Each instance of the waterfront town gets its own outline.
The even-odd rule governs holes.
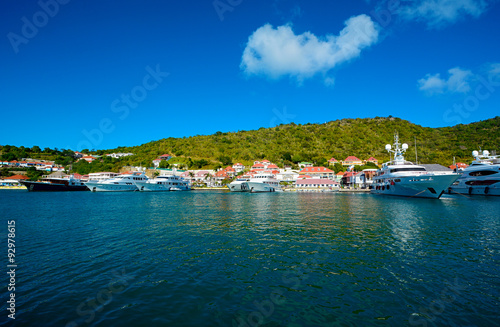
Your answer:
[[[21,160],[1,161],[0,165],[4,168],[17,168],[24,169],[32,167],[37,170],[47,172],[43,177],[51,177],[64,178],[70,176],[83,182],[91,181],[104,181],[126,173],[135,172],[144,172],[148,177],[153,178],[159,176],[179,176],[189,183],[194,189],[216,189],[224,187],[237,178],[251,178],[258,174],[271,174],[278,180],[284,189],[303,191],[320,191],[336,189],[347,189],[368,190],[373,182],[373,177],[381,165],[376,158],[360,159],[355,156],[349,156],[342,161],[332,157],[328,162],[328,167],[316,166],[310,162],[299,162],[296,167],[284,165],[280,167],[275,163],[265,159],[261,160],[255,160],[252,165],[244,165],[238,162],[224,168],[214,169],[183,169],[184,165],[174,164],[169,165],[161,164],[167,162],[173,157],[168,154],[163,154],[152,161],[152,167],[134,167],[128,166],[124,167],[118,172],[96,172],[83,175],[66,170],[62,165],[49,161],[26,158]],[[15,171],[13,176],[0,178],[0,187],[23,187],[19,181],[27,180],[26,171]],[[103,157],[120,158],[135,155],[131,153],[112,153],[101,156],[75,152],[75,160],[84,160],[90,163]],[[455,167],[450,165],[449,170],[468,167],[463,163],[457,163]],[[337,167],[337,172],[332,168]],[[167,166],[170,168],[160,168]]]

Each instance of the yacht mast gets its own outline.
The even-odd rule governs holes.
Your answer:
[[[416,141],[416,136],[414,136],[415,150],[415,155],[416,157],[415,164],[418,164],[417,148]]]

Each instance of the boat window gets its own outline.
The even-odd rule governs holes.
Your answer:
[[[422,171],[426,171],[424,167],[417,167],[413,168],[413,167],[411,168],[395,168],[390,170],[390,173],[401,172],[409,172]]]
[[[468,181],[464,183],[467,185],[475,186],[484,185],[490,185],[494,184],[498,182],[500,182],[499,180],[482,180],[480,181]]]
[[[497,172],[490,170],[483,170],[481,171],[477,171],[469,173],[470,176],[486,176],[494,174],[498,173]]]

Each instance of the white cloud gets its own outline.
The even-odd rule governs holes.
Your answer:
[[[450,76],[447,82],[448,91],[453,92],[466,93],[470,91],[471,87],[470,88],[469,82],[473,75],[471,71],[467,70],[463,70],[457,67],[449,70],[448,72]]]
[[[418,81],[419,89],[430,94],[449,92],[447,93],[465,93],[469,92],[471,88],[469,82],[473,77],[472,72],[468,70],[464,70],[458,67],[448,70],[449,76],[447,80],[440,77],[440,74],[436,74],[434,75],[428,74],[423,78]]]
[[[325,84],[332,86],[334,79],[330,77],[326,77],[326,73],[339,64],[358,57],[363,49],[372,45],[377,42],[379,33],[376,24],[366,15],[359,15],[348,19],[345,23],[345,28],[341,30],[338,36],[328,35],[320,39],[309,31],[297,36],[290,25],[286,25],[275,28],[268,23],[258,29],[250,36],[242,57],[240,68],[248,75],[262,75],[275,79],[285,76],[289,76],[296,79],[300,84],[303,80],[320,73],[325,76]]]
[[[430,75],[432,74],[427,74],[425,78],[423,78],[418,81],[419,87],[420,90],[429,92],[430,93],[443,93],[446,86],[446,81],[440,78],[440,74]]]
[[[493,77],[497,77],[500,76],[500,63],[492,63],[494,64],[490,64],[488,68],[488,72],[489,76]]]
[[[403,18],[410,20],[418,20],[427,22],[428,26],[432,28],[437,28],[449,23],[453,23],[465,16],[471,16],[475,18],[479,17],[482,13],[486,11],[488,6],[487,0],[423,0],[419,1],[414,1],[406,2],[399,8],[399,12]]]

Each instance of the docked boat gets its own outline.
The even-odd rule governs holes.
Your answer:
[[[464,169],[461,177],[452,184],[449,189],[449,194],[459,193],[459,194],[482,195],[500,195],[500,156],[496,155],[490,155],[489,151],[486,150],[481,153],[477,151],[472,152],[474,159],[470,166]]]
[[[142,172],[127,172],[113,178],[102,181],[89,181],[84,183],[91,191],[96,192],[112,192],[135,191],[139,189],[135,183],[148,180],[147,176]]]
[[[49,175],[44,177],[39,181],[31,181],[23,180],[19,182],[27,187],[28,191],[86,191],[89,189],[87,187],[81,180],[77,179],[72,175],[68,176],[64,176],[54,177]]]
[[[248,191],[246,183],[247,182],[249,181],[249,178],[237,178],[237,179],[233,181],[229,184],[227,185],[228,189],[232,192],[246,192]]]
[[[179,176],[172,175],[170,176],[159,176],[155,178],[144,181],[136,181],[136,184],[140,192],[141,191],[157,191],[155,192],[164,191],[187,191],[191,189],[189,182],[183,178]]]
[[[264,192],[271,192],[282,191],[281,187],[278,181],[273,174],[264,173],[260,173],[255,175],[245,182],[241,183],[241,188],[251,193]]]
[[[405,160],[403,154],[408,148],[407,143],[400,145],[398,135],[396,132],[393,150],[390,144],[386,144],[386,150],[394,155],[393,160],[384,163],[373,178],[373,183],[371,186],[371,192],[377,194],[413,197],[432,198],[438,199],[447,190],[450,185],[458,179],[460,175],[450,170],[446,171],[428,171],[424,165],[417,165],[411,162]]]

